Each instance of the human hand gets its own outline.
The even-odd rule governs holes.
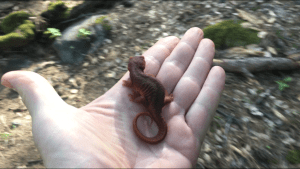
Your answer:
[[[122,81],[129,78],[128,71],[122,79],[103,95],[85,106],[78,109],[65,103],[59,96],[45,78],[33,72],[21,71],[12,71],[3,75],[1,82],[6,87],[14,88],[21,96],[32,117],[33,138],[37,147],[40,152],[46,167],[98,167],[130,168],[137,167],[143,168],[147,167],[172,168],[178,167],[183,168],[195,165],[208,127],[216,109],[224,86],[225,76],[224,70],[219,67],[211,67],[214,51],[214,45],[211,40],[203,39],[203,32],[198,28],[190,28],[180,41],[175,37],[168,37],[160,40],[144,54],[146,62],[146,74],[155,74],[169,93],[173,93],[174,100],[163,109],[163,115],[168,125],[168,132],[166,138],[157,145],[150,145],[138,139],[132,128],[132,122],[136,114],[144,110],[143,106],[129,101],[128,95],[132,91],[122,85]]]

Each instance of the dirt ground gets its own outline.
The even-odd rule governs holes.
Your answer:
[[[225,88],[218,110],[203,145],[198,161],[197,168],[236,167],[281,167],[285,168],[300,167],[300,165],[289,163],[286,159],[287,152],[300,149],[299,136],[300,122],[300,73],[299,69],[291,71],[272,71],[256,73],[254,79],[249,79],[237,74],[227,73]],[[30,62],[30,66],[22,69],[36,72],[46,78],[64,100],[69,104],[79,108],[94,100],[113,86],[127,71],[127,61],[130,56],[140,55],[155,43],[159,38],[171,35],[181,37],[187,29],[195,26],[203,28],[208,24],[197,17],[198,13],[192,12],[196,9],[204,13],[210,14],[209,8],[205,8],[203,4],[196,5],[186,1],[143,1],[132,1],[134,6],[127,8],[119,4],[109,11],[107,15],[110,19],[113,27],[109,38],[104,45],[100,47],[97,55],[87,56],[83,64],[79,66],[66,65],[58,64],[59,58],[49,43],[43,43],[39,41],[35,41],[18,51],[12,51],[0,54],[0,61],[7,63],[11,59],[4,56],[26,55]],[[41,157],[34,144],[31,129],[31,118],[18,93],[10,89],[0,86],[0,168],[44,168]],[[26,9],[37,14],[46,9],[47,1],[12,1],[16,10]],[[254,104],[267,114],[263,117],[257,117],[250,114],[249,109],[245,108],[245,103]],[[263,105],[277,103],[280,111],[287,121],[282,120],[272,113],[271,108]],[[280,91],[276,82],[287,77],[293,78],[287,89]],[[272,97],[261,99],[261,93],[269,93]],[[0,12],[1,18],[13,10]],[[1,78],[5,70],[10,70],[1,67]],[[74,5],[81,2],[74,1],[69,4]],[[213,22],[221,18],[216,17],[211,19]],[[228,15],[223,18],[231,19]]]

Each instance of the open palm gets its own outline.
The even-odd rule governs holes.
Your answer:
[[[142,111],[146,111],[142,105],[130,101],[128,95],[132,92],[129,88],[122,86],[122,80],[128,80],[128,73],[106,93],[89,104],[79,109],[65,103],[46,80],[36,73],[24,71],[14,71],[6,73],[2,78],[1,83],[7,87],[14,88],[21,96],[32,117],[33,136],[37,147],[41,154],[46,167],[123,167],[129,168],[137,167],[141,168],[148,167],[165,167],[169,168],[180,167],[192,167],[196,163],[205,134],[216,109],[223,89],[225,78],[224,70],[219,67],[211,67],[214,51],[214,43],[208,39],[203,39],[203,32],[198,28],[190,28],[181,40],[175,37],[168,37],[160,40],[144,54],[146,62],[145,73],[155,75],[162,83],[168,92],[173,94],[174,100],[163,108],[163,114],[168,126],[168,132],[166,138],[158,144],[154,145],[148,144],[140,140],[134,133],[132,127],[132,122],[136,114]],[[139,130],[147,136],[155,127],[148,128],[139,122]]]

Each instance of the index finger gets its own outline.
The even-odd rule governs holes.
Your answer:
[[[143,54],[144,58],[145,56],[146,66],[145,71],[148,75],[149,74],[157,75],[162,65],[165,60],[171,53],[176,46],[178,44],[179,40],[177,37],[173,36],[171,36],[161,39],[157,42],[150,48],[145,52]]]

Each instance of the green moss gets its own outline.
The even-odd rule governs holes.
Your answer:
[[[96,25],[97,24],[101,24],[104,30],[109,31],[110,31],[112,26],[111,25],[107,19],[106,20],[107,17],[106,16],[102,16],[98,18],[95,20]]]
[[[71,8],[67,8],[65,5],[65,2],[64,2],[60,0],[59,0],[55,2],[50,2],[48,7],[48,11],[57,12],[57,11],[60,12],[56,14],[61,17],[63,19],[64,19],[68,18],[70,14]]]
[[[0,49],[4,50],[11,47],[19,47],[27,44],[30,40],[34,39],[35,34],[34,33],[35,26],[30,20],[26,20],[28,17],[30,15],[22,11],[18,11],[11,14],[5,18],[1,25],[1,29],[7,34],[0,36]]]
[[[54,10],[58,7],[62,7],[65,6],[65,3],[62,1],[59,0],[55,2],[50,2],[48,8],[49,11],[56,11]]]
[[[287,156],[286,157],[287,160],[292,164],[299,164],[300,162],[300,150],[292,150],[290,151],[289,151]]]
[[[208,38],[212,40],[217,48],[220,49],[224,49],[229,47],[240,46],[244,46],[250,44],[258,44],[260,40],[257,36],[257,31],[252,30],[250,29],[246,29],[244,28],[240,25],[241,21],[236,22],[232,20],[226,20],[224,21],[207,27],[203,29],[205,39],[206,38]]]
[[[28,19],[29,16],[31,16],[27,13],[23,11],[18,11],[13,13],[12,13],[5,17],[2,22],[1,25],[1,29],[5,34],[9,33],[13,31],[22,23],[23,23],[24,20]]]

